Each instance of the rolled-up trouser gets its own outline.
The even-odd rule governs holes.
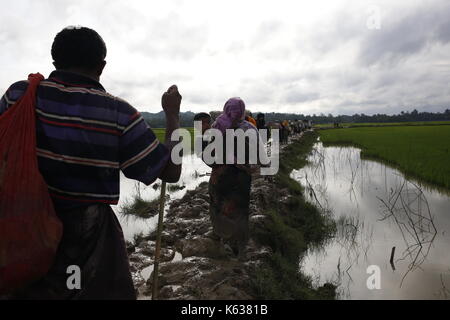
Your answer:
[[[243,251],[249,239],[249,211],[251,180],[251,176],[246,172],[232,165],[220,165],[213,167],[209,184],[210,206],[210,218],[213,226],[213,230],[216,235],[228,242],[235,251]]]
[[[14,299],[74,299],[78,300],[109,299],[120,300],[136,299],[136,296],[129,267],[129,262],[123,233],[119,222],[110,206],[106,205],[94,205],[71,211],[58,213],[64,227],[62,239],[58,248],[54,263],[48,274],[42,279],[14,295]],[[80,274],[79,283],[76,278]]]

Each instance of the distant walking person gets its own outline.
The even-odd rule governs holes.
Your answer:
[[[252,113],[250,111],[246,110],[245,113],[245,120],[250,123],[254,126],[256,127],[257,126],[257,122],[256,121],[253,117]]]
[[[204,134],[206,130],[210,129],[211,127],[211,121],[212,119],[210,114],[203,112],[202,112],[195,115],[193,120],[196,121],[201,121],[202,127],[202,134]]]
[[[209,185],[210,203],[210,214],[214,232],[218,236],[225,240],[231,247],[234,253],[242,259],[244,256],[244,251],[249,238],[249,228],[248,224],[251,181],[252,181],[251,174],[254,168],[250,165],[228,164],[217,164],[212,167],[211,177]],[[220,130],[223,134],[228,129],[256,130],[254,126],[245,120],[245,106],[244,101],[239,98],[232,98],[227,101],[224,107],[223,113],[217,118],[212,127]],[[226,156],[235,156],[234,150],[225,150]],[[248,154],[248,145],[246,148],[246,154]]]
[[[265,117],[263,113],[259,113],[257,116],[256,122],[258,130],[262,129],[266,129],[266,126]]]
[[[268,141],[264,141],[264,138],[268,139],[266,140],[270,139],[270,130],[269,132],[267,125],[266,127],[265,117],[263,113],[259,113],[257,116],[256,123],[257,129],[260,130],[267,130],[266,135],[261,135],[262,139],[263,137],[263,142],[265,143]]]
[[[211,121],[212,119],[210,114],[203,112],[202,112],[195,115],[193,120],[195,121],[193,122],[201,121],[201,130],[202,136],[206,131],[211,128]],[[202,148],[200,157],[203,159],[203,152],[208,144],[210,142],[202,139]]]
[[[281,121],[279,122],[280,130],[280,136],[281,144],[284,145],[288,143],[288,139],[289,131],[287,126],[288,126],[287,122],[285,121]]]

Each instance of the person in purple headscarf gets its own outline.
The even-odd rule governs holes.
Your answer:
[[[211,127],[218,129],[224,133],[226,129],[237,129],[239,128],[244,130],[252,129],[256,129],[252,124],[245,120],[245,104],[243,100],[239,97],[235,97],[230,99],[225,103],[223,112],[216,120]]]
[[[251,182],[251,174],[255,169],[254,165],[244,164],[214,164],[212,168],[211,176],[209,185],[210,205],[210,216],[213,227],[213,237],[222,239],[240,259],[245,259],[245,250],[249,237],[249,227],[248,223]],[[216,120],[211,127],[220,130],[224,135],[227,129],[231,129],[254,130],[258,132],[256,128],[244,119],[245,115],[245,104],[243,100],[239,98],[231,98],[225,104],[223,112]],[[226,155],[227,158],[232,158],[236,159],[235,150],[225,150]],[[248,155],[248,148],[246,145],[246,152]]]

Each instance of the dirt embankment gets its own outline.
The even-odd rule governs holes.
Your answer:
[[[229,248],[213,236],[212,228],[209,218],[209,204],[208,183],[203,183],[194,190],[188,191],[182,199],[173,201],[165,218],[162,239],[162,249],[159,280],[159,299],[251,299],[278,298],[264,293],[268,292],[266,287],[272,285],[266,281],[264,274],[275,266],[269,261],[273,260],[274,254],[279,255],[277,241],[271,241],[277,236],[273,230],[274,202],[278,210],[285,207],[287,211],[293,196],[288,188],[281,188],[276,179],[258,176],[252,182],[250,209],[250,240],[244,257],[238,259]],[[129,246],[130,263],[136,289],[141,298],[151,297],[152,287],[152,271],[156,234],[154,233],[138,240],[135,245]],[[311,286],[306,280],[301,286]],[[272,278],[276,272],[269,271]],[[298,269],[293,265],[294,273]],[[306,288],[315,292],[313,288]]]

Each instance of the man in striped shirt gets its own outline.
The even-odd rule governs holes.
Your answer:
[[[20,297],[46,299],[134,299],[135,295],[130,273],[126,250],[121,228],[109,204],[117,204],[119,197],[119,178],[120,170],[127,177],[149,185],[158,178],[172,183],[179,180],[182,165],[175,165],[170,158],[170,137],[172,132],[179,127],[179,112],[181,97],[176,86],[172,86],[162,97],[162,106],[166,116],[166,145],[159,142],[138,111],[125,101],[108,93],[99,81],[105,65],[106,46],[99,34],[92,29],[81,27],[67,27],[55,36],[51,51],[56,69],[47,79],[41,82],[37,92],[36,122],[37,132],[37,152],[39,168],[46,182],[56,210],[64,226],[64,231],[54,266],[45,278],[19,294]],[[13,105],[23,94],[28,86],[26,80],[12,84],[0,101],[0,114]],[[82,289],[70,290],[66,287],[67,269],[70,265],[80,266],[82,276]]]

